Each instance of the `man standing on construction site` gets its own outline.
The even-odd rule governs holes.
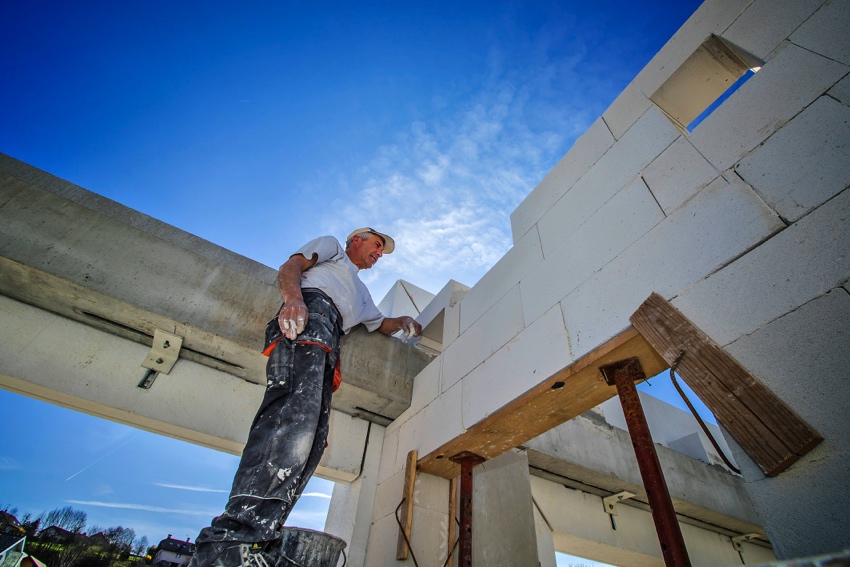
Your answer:
[[[422,327],[410,317],[385,318],[378,310],[357,272],[370,268],[384,255],[392,252],[395,245],[392,238],[367,227],[351,232],[344,250],[335,238],[326,236],[315,239],[301,248],[280,267],[277,282],[284,304],[267,326],[264,354],[268,356],[266,393],[251,428],[224,513],[201,531],[196,541],[196,552],[189,567],[229,567],[274,564],[274,551],[284,522],[317,466],[326,445],[332,392],[339,386],[339,344],[340,336],[362,322],[371,331],[377,330],[388,336],[402,330],[408,337],[417,336]]]

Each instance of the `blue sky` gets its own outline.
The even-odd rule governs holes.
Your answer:
[[[369,225],[394,235],[399,248],[363,277],[378,301],[400,277],[435,293],[451,278],[472,286],[511,245],[509,214],[700,4],[694,0],[661,0],[654,3],[551,1],[308,3],[278,2],[47,2],[35,0],[0,4],[4,32],[0,37],[0,151],[274,268],[294,249],[319,234],[345,237],[352,228]],[[33,513],[67,505],[87,511],[90,525],[124,525],[155,542],[169,534],[192,537],[222,507],[237,459],[0,391],[0,413],[19,426],[0,441],[0,502]],[[304,499],[302,525],[324,513],[328,498],[314,495]],[[330,494],[330,484],[318,481],[308,492]]]

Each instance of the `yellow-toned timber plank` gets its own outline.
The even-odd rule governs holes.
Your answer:
[[[469,451],[487,459],[491,459],[579,415],[616,395],[616,388],[606,384],[599,370],[600,366],[632,357],[639,358],[645,374],[650,378],[669,366],[632,326],[614,338],[555,374],[504,406],[463,433],[420,459],[418,469],[423,472],[448,479],[456,477],[461,469],[448,458],[463,451]]]

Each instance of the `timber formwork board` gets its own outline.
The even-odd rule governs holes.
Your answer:
[[[449,479],[457,477],[461,468],[449,458],[467,450],[489,460],[593,408],[618,394],[616,387],[607,385],[598,367],[633,357],[638,358],[646,375],[652,377],[669,366],[633,327],[629,327],[611,340],[577,360],[473,426],[462,434],[421,458],[418,463],[418,471]]]

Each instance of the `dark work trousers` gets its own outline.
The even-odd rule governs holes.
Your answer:
[[[197,551],[193,565],[203,567],[213,561],[222,547],[214,542],[267,542],[280,538],[280,529],[317,466],[326,445],[334,372],[339,355],[342,320],[330,297],[318,290],[304,289],[302,293],[309,312],[309,320],[303,332],[293,342],[282,336],[276,316],[267,324],[266,347],[278,341],[267,362],[267,387],[265,395],[251,428],[224,513],[213,519],[211,526],[203,529],[196,540]]]

